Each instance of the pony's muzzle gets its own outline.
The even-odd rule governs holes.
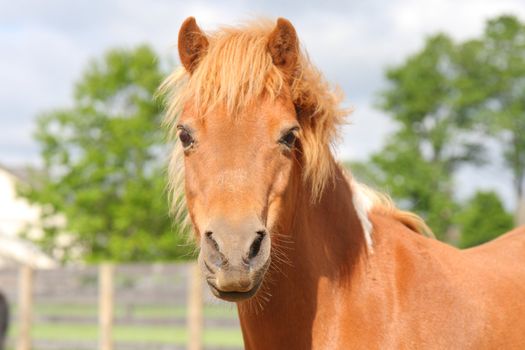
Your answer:
[[[221,269],[216,273],[214,286],[219,290],[223,292],[247,292],[253,288],[253,283],[252,279],[247,271],[237,269],[236,267],[232,269]]]
[[[201,239],[201,249],[199,260],[207,281],[213,293],[218,297],[226,300],[235,301],[248,298],[255,294],[259,287],[270,261],[270,238],[265,229],[256,221],[255,223],[247,221],[237,225],[227,224],[222,220],[209,227]]]

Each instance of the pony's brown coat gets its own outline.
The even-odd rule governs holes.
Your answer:
[[[433,239],[414,234],[408,227],[389,215],[374,210],[370,215],[374,228],[374,253],[367,254],[358,219],[350,201],[352,190],[344,180],[339,180],[332,192],[328,190],[317,205],[300,200],[289,213],[297,218],[291,228],[293,247],[288,256],[290,264],[283,264],[266,287],[272,297],[260,311],[249,301],[239,303],[239,312],[247,349],[498,349],[523,349],[525,345],[525,230],[521,228],[487,245],[465,251],[461,251]]]
[[[209,45],[195,67],[190,64],[188,71],[176,71],[166,81],[162,89],[171,93],[166,123],[174,128],[181,114],[195,122],[193,115],[207,119],[207,130],[218,130],[213,145],[229,144],[228,131],[235,125],[265,141],[264,129],[274,130],[280,120],[271,112],[279,108],[289,115],[288,104],[294,103],[301,126],[300,142],[301,152],[292,166],[284,193],[280,195],[277,219],[272,234],[272,262],[261,290],[254,298],[237,303],[246,349],[524,349],[525,343],[525,228],[518,229],[488,244],[473,249],[462,251],[413,232],[424,231],[424,223],[414,215],[397,210],[390,200],[371,191],[364,191],[374,205],[366,214],[373,226],[373,252],[368,249],[362,222],[352,200],[358,190],[334,160],[330,149],[345,112],[339,106],[337,96],[303,54],[299,55],[291,76],[277,66],[268,43],[275,26],[260,22],[240,28],[225,28],[207,36]],[[175,154],[170,167],[170,180],[175,199],[180,197],[180,158]],[[262,126],[256,130],[246,121],[235,121],[232,116],[254,116],[269,120],[251,120],[251,124]],[[249,138],[236,135],[240,147],[254,147]],[[202,221],[202,211],[190,205],[193,221]],[[221,169],[206,169],[209,173],[192,173],[205,179]],[[249,202],[240,200],[236,210],[239,214]],[[232,157],[226,151],[208,156]],[[202,140],[201,154],[206,150],[206,140]],[[250,165],[243,160],[236,166]],[[263,106],[253,109],[254,104]]]

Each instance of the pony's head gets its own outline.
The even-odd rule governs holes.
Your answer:
[[[179,213],[186,207],[200,248],[199,262],[213,293],[220,298],[235,301],[250,297],[256,293],[263,280],[273,255],[272,242],[278,234],[287,234],[286,215],[293,212],[299,186],[308,192],[308,200],[316,201],[333,178],[333,163],[330,147],[345,111],[338,107],[339,98],[329,87],[301,51],[295,29],[289,21],[280,18],[276,23],[258,22],[239,28],[223,28],[215,33],[205,34],[197,25],[194,18],[187,18],[179,31],[178,50],[183,67],[167,77],[161,89],[169,94],[167,124],[178,139],[170,167],[170,181],[175,211]]]

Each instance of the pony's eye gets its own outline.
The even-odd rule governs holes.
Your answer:
[[[194,140],[190,133],[185,128],[181,127],[179,127],[180,131],[179,134],[179,138],[184,149],[188,149],[189,148],[194,144]]]
[[[295,129],[288,131],[284,136],[283,135],[279,141],[279,143],[280,143],[289,148],[292,148],[294,145],[297,138],[296,134],[297,130],[294,128]]]

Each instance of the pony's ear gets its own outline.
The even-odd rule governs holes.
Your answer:
[[[276,27],[269,36],[268,49],[271,55],[274,64],[291,77],[294,73],[299,54],[299,45],[297,36],[294,26],[286,19],[282,18],[278,18]]]
[[[208,47],[208,39],[198,26],[194,17],[188,17],[183,23],[180,29],[178,39],[178,49],[181,62],[190,74],[194,71],[197,66],[199,59],[205,54]]]

